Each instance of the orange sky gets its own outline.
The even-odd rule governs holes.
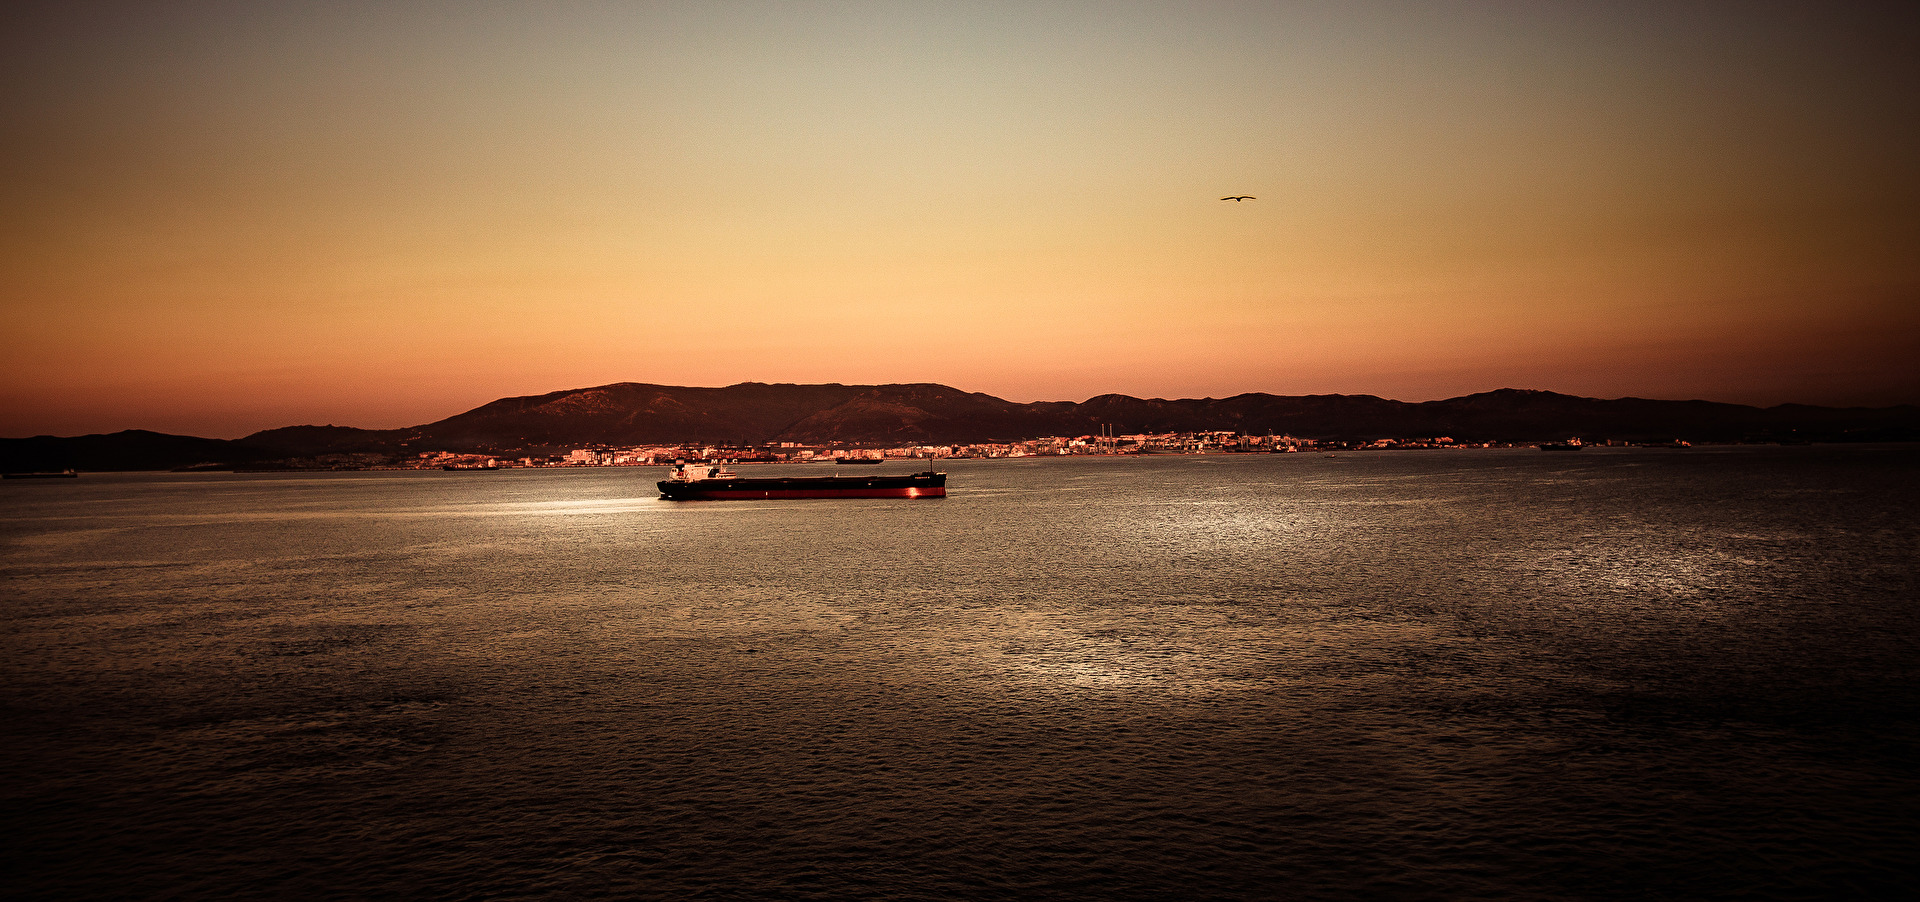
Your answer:
[[[1835,404],[1920,403],[1920,29],[1899,4],[1171,3],[740,3],[13,4],[1,15],[0,176],[0,437],[145,429],[224,437],[300,422],[387,427],[429,422],[498,398],[613,382],[939,382],[1017,400],[1078,400],[1107,391],[1165,397],[1346,392],[1420,401],[1510,386],[1591,395]]]

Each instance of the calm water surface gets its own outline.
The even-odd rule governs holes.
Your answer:
[[[661,502],[657,468],[493,473],[111,474],[0,485],[0,673],[6,897],[1081,899],[1862,897],[1914,886],[1920,834],[1920,578],[1920,448],[1811,448],[1437,452],[952,462],[947,500]]]

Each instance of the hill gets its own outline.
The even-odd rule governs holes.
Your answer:
[[[1047,435],[1088,435],[1110,426],[1115,433],[1229,431],[1343,441],[1444,436],[1465,442],[1526,442],[1573,437],[1638,441],[1920,441],[1920,407],[1832,408],[1792,405],[1764,408],[1695,400],[1593,399],[1541,391],[1505,389],[1432,402],[1409,403],[1364,395],[1282,396],[1253,392],[1222,399],[1144,399],[1110,393],[1080,402],[1019,403],[937,384],[747,384],[716,388],[621,383],[501,399],[442,420],[406,429],[368,430],[337,426],[298,426],[267,430],[233,442],[135,431],[104,435],[0,440],[0,466],[10,471],[57,469],[161,469],[208,463],[244,464],[295,457],[435,451],[539,453],[588,445],[826,443],[905,445],[1011,441]]]
[[[247,442],[182,436],[141,430],[128,430],[116,433],[66,437],[42,436],[17,439],[0,439],[0,469],[7,473],[57,471],[67,469],[94,471],[173,469],[205,465],[230,465],[254,463],[288,456],[279,450],[252,445]]]

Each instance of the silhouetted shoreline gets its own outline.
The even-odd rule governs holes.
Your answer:
[[[1203,436],[1221,444],[1247,445],[1280,436],[1314,450],[1323,448],[1524,445],[1568,440],[1638,444],[1877,442],[1920,441],[1920,407],[1844,408],[1787,405],[1765,408],[1697,400],[1593,399],[1542,391],[1505,389],[1438,401],[1410,403],[1363,395],[1282,396],[1254,392],[1223,399],[1144,399],[1110,393],[1079,402],[1015,402],[934,384],[812,385],[746,383],[718,388],[621,383],[499,400],[433,423],[388,431],[338,426],[291,426],[226,441],[134,430],[104,435],[0,439],[0,468],[8,472],[78,470],[231,469],[342,469],[455,464],[455,457],[544,460],[586,449],[663,448],[737,460],[794,460],[798,449],[954,447],[1079,441],[1110,453],[1128,436]],[[1142,450],[1207,450],[1195,447],[1154,449],[1136,439]],[[950,451],[945,456],[997,456]]]

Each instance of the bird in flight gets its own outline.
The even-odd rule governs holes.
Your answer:
[[[1257,199],[1253,196],[1246,196],[1230,196],[1221,198],[1222,201],[1230,200],[1238,202],[1246,200]]]

